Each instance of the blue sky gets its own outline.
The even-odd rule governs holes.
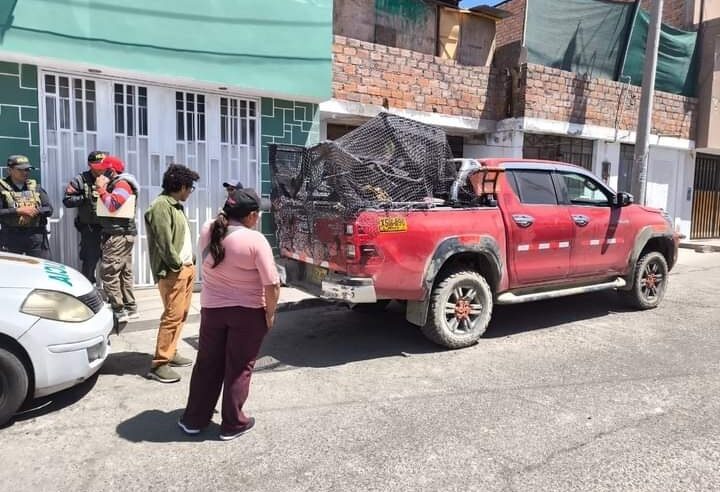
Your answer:
[[[463,8],[470,8],[479,5],[493,5],[499,3],[500,0],[462,0],[459,5]]]

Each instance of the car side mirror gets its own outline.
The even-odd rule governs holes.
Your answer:
[[[613,201],[613,205],[617,207],[624,207],[633,203],[635,198],[629,193],[624,192],[620,192],[616,194]]]

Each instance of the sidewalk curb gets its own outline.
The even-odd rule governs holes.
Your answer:
[[[289,312],[319,307],[336,305],[338,303],[318,298],[308,298],[303,300],[280,303],[277,308],[277,312]],[[158,328],[159,319],[144,320],[132,321],[119,328],[119,333],[144,331]],[[190,314],[187,318],[186,323],[196,323],[200,321],[200,313],[196,314]]]
[[[702,244],[685,243],[681,242],[679,245],[680,248],[693,250],[697,252],[702,253],[720,252],[720,245]]]

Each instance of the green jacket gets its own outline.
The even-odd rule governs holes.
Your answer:
[[[150,264],[156,284],[162,278],[166,277],[170,271],[176,272],[181,270],[182,266],[180,255],[184,240],[185,229],[188,227],[182,204],[169,195],[161,194],[151,204],[144,215],[148,244]]]

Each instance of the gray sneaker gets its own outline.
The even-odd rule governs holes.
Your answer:
[[[172,360],[170,360],[169,365],[172,367],[185,367],[189,366],[193,364],[193,360],[189,358],[181,356],[179,352],[176,353]]]
[[[168,364],[167,364],[151,369],[147,376],[151,379],[154,379],[160,382],[165,383],[174,383],[180,381],[181,378],[179,374],[174,371]]]

